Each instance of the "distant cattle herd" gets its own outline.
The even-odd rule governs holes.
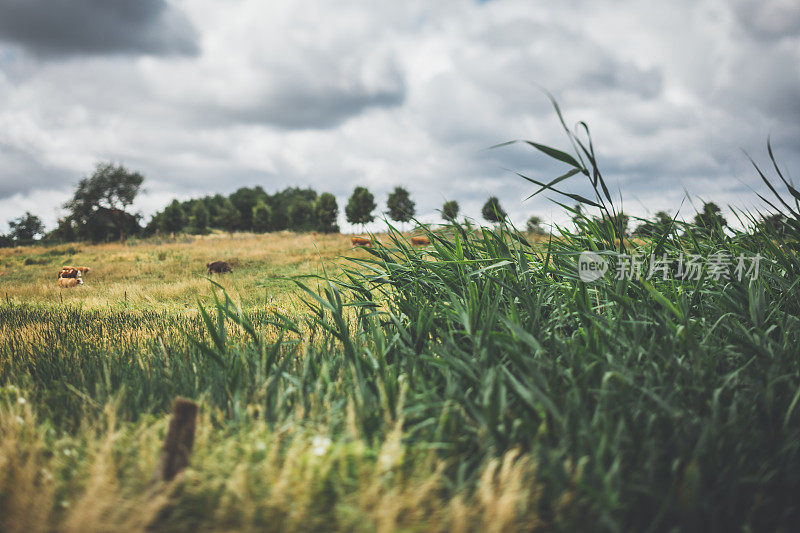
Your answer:
[[[87,275],[91,269],[86,266],[63,266],[59,271],[57,277],[57,286],[60,288],[73,288],[84,284],[83,277]],[[226,261],[217,260],[206,264],[207,275],[217,274],[219,275],[232,272],[232,266]],[[352,237],[351,242],[352,246],[362,246],[373,247],[375,240],[364,237]],[[430,240],[426,236],[411,236],[411,245],[421,246],[430,245]]]

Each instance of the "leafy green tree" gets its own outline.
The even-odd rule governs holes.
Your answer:
[[[290,228],[295,231],[309,231],[313,226],[314,206],[311,201],[301,198],[296,198],[289,207],[288,212]]]
[[[223,206],[226,198],[220,194],[215,194],[215,195],[204,198],[204,202],[209,211],[210,217],[210,224],[212,227],[216,227],[216,221]]]
[[[545,231],[541,224],[542,224],[542,220],[540,216],[532,215],[528,220],[526,224],[526,230],[530,233],[541,235],[545,234]]]
[[[482,215],[484,219],[490,222],[498,223],[502,221],[506,218],[507,214],[503,209],[497,197],[493,196],[487,200],[482,209]]]
[[[654,220],[648,220],[637,226],[633,232],[633,235],[639,237],[647,237],[663,235],[670,227],[672,223],[672,218],[666,211],[660,211],[655,214]]]
[[[159,229],[165,233],[176,233],[181,232],[186,224],[187,217],[181,204],[177,199],[174,199],[164,210],[159,220]]]
[[[369,190],[364,187],[356,187],[345,208],[345,213],[347,221],[352,224],[358,224],[363,225],[374,220],[372,213],[376,207],[373,194]]]
[[[794,221],[785,215],[780,213],[776,213],[769,215],[763,216],[759,224],[761,231],[766,232],[767,234],[781,238],[785,238],[792,234],[793,227],[796,231],[800,231],[800,224],[796,221]]]
[[[261,233],[270,231],[272,227],[272,210],[269,205],[262,201],[261,201],[254,206],[252,212],[252,222],[253,230]]]
[[[38,236],[44,235],[44,225],[38,216],[26,211],[24,215],[15,219],[7,221],[10,229],[9,237],[18,243],[28,243],[32,241]]]
[[[287,206],[283,205],[279,205],[271,207],[272,211],[271,226],[273,231],[284,230],[288,228],[290,223],[289,221],[288,210]]]
[[[214,219],[214,226],[224,230],[231,234],[239,228],[241,223],[241,216],[239,211],[233,204],[230,199],[225,198]]]
[[[415,204],[411,199],[408,191],[402,187],[395,187],[394,191],[388,195],[387,206],[389,216],[392,220],[403,223],[410,221],[415,213]]]
[[[77,240],[77,234],[74,221],[71,217],[67,216],[58,219],[56,228],[46,235],[46,240],[53,242],[69,242]]]
[[[191,208],[191,213],[189,217],[189,225],[192,233],[197,234],[205,234],[209,232],[210,214],[203,200],[197,200]]]
[[[267,202],[268,196],[262,187],[258,186],[253,188],[242,187],[231,194],[229,198],[235,207],[239,210],[240,216],[240,223],[237,229],[244,230],[249,230],[253,229],[253,208],[260,202]]]
[[[451,200],[452,201],[447,201],[443,204],[441,212],[443,220],[450,222],[454,222],[459,214],[460,207],[457,201]]]
[[[77,237],[98,241],[118,238],[122,240],[128,235],[140,231],[139,217],[125,211],[133,202],[140,190],[144,178],[140,173],[130,171],[121,165],[115,165],[111,163],[99,163],[91,176],[80,181],[72,199],[63,205],[70,211],[70,217],[75,223]]]
[[[335,196],[330,193],[322,193],[317,200],[314,208],[315,212],[316,226],[318,230],[324,233],[339,233],[339,227],[337,223],[338,215],[338,205]]]
[[[621,237],[629,237],[629,232],[628,228],[629,226],[630,216],[624,213],[620,212],[610,219],[613,226],[615,233],[619,239],[621,232]],[[601,219],[597,219],[597,222],[600,223]]]
[[[708,202],[703,204],[702,211],[695,216],[694,220],[694,224],[700,228],[703,228],[709,230],[720,230],[727,226],[727,222],[721,214],[721,209],[714,202]]]
[[[292,224],[289,212],[291,205],[298,201],[303,201],[308,202],[313,206],[318,194],[312,189],[306,188],[289,187],[276,193],[269,198],[269,205],[271,206],[273,215],[272,226],[272,230],[281,230],[289,228]]]

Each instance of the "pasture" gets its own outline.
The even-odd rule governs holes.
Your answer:
[[[512,228],[456,225],[428,235],[430,247],[411,247],[404,236],[390,230],[373,249],[352,249],[347,235],[229,235],[109,244],[22,248],[0,252],[0,527],[16,531],[85,530],[466,531],[559,530],[780,529],[796,523],[800,482],[800,288],[796,240],[781,240],[753,225],[735,236],[682,234],[665,239],[620,243],[587,218],[585,230],[537,243]],[[590,284],[578,280],[576,258],[587,248],[618,258],[623,244],[639,252],[759,254],[765,257],[759,279],[604,279]],[[201,406],[190,466],[171,482],[154,477],[174,397],[193,398]],[[63,263],[91,265],[85,286],[59,292],[54,276]],[[214,259],[232,260],[235,272],[207,281],[204,265]]]
[[[295,285],[287,277],[320,274],[323,260],[329,262],[353,250],[348,235],[298,234],[282,232],[266,234],[219,233],[203,236],[160,237],[141,241],[132,239],[125,243],[111,243],[95,245],[77,243],[48,247],[22,247],[0,250],[0,297],[10,301],[43,304],[64,304],[79,305],[83,308],[162,310],[183,310],[196,307],[197,298],[207,302],[210,295],[205,264],[215,260],[226,260],[232,263],[234,273],[214,277],[225,286],[242,296],[241,304],[247,307],[257,307],[276,302],[290,306]],[[56,276],[62,265],[91,265],[92,270],[85,278],[85,285],[74,291],[59,291],[56,286]],[[335,260],[329,267],[335,268]]]

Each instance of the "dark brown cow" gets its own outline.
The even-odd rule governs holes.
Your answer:
[[[361,237],[353,237],[352,236],[351,241],[352,246],[373,246],[373,241],[370,239],[365,238]]]
[[[419,246],[424,245],[428,245],[430,244],[430,240],[425,236],[413,236],[412,235],[411,240],[412,245],[417,245]]]
[[[220,274],[228,272],[232,272],[232,269],[228,262],[224,261],[214,261],[206,264],[207,274],[212,275],[210,274],[214,273]]]

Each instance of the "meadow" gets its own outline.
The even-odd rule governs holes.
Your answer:
[[[0,529],[7,531],[261,530],[280,531],[669,531],[792,530],[800,517],[800,305],[800,218],[779,233],[747,213],[740,213],[741,231],[701,228],[677,221],[645,241],[619,240],[614,207],[588,150],[589,164],[551,152],[592,180],[603,217],[578,216],[578,228],[558,228],[538,242],[507,224],[485,227],[464,223],[422,229],[431,246],[414,247],[390,225],[376,248],[351,250],[345,235],[220,235],[118,244],[20,248],[2,252],[0,323]],[[579,276],[579,257],[589,249],[615,265],[634,252],[644,257],[761,257],[759,274],[703,273],[697,277],[608,275],[588,283]],[[195,400],[201,408],[190,466],[170,482],[154,476],[172,401],[177,395]],[[54,275],[63,262],[91,265],[85,285],[59,297]],[[215,258],[235,259],[235,272],[214,282],[204,278],[203,264]]]
[[[210,295],[205,264],[215,260],[227,260],[233,267],[234,273],[219,279],[226,287],[238,289],[245,307],[254,307],[271,302],[292,303],[291,294],[295,286],[289,278],[293,276],[314,275],[321,273],[322,260],[330,261],[352,250],[348,235],[298,234],[287,232],[258,234],[217,232],[209,235],[185,235],[156,237],[144,240],[130,239],[124,243],[89,244],[73,243],[47,247],[20,247],[0,250],[0,270],[1,296],[7,303],[11,301],[44,304],[75,304],[83,308],[183,310],[196,307],[197,298],[206,299]],[[57,273],[62,265],[85,265],[92,269],[79,291],[60,291],[55,284]]]

